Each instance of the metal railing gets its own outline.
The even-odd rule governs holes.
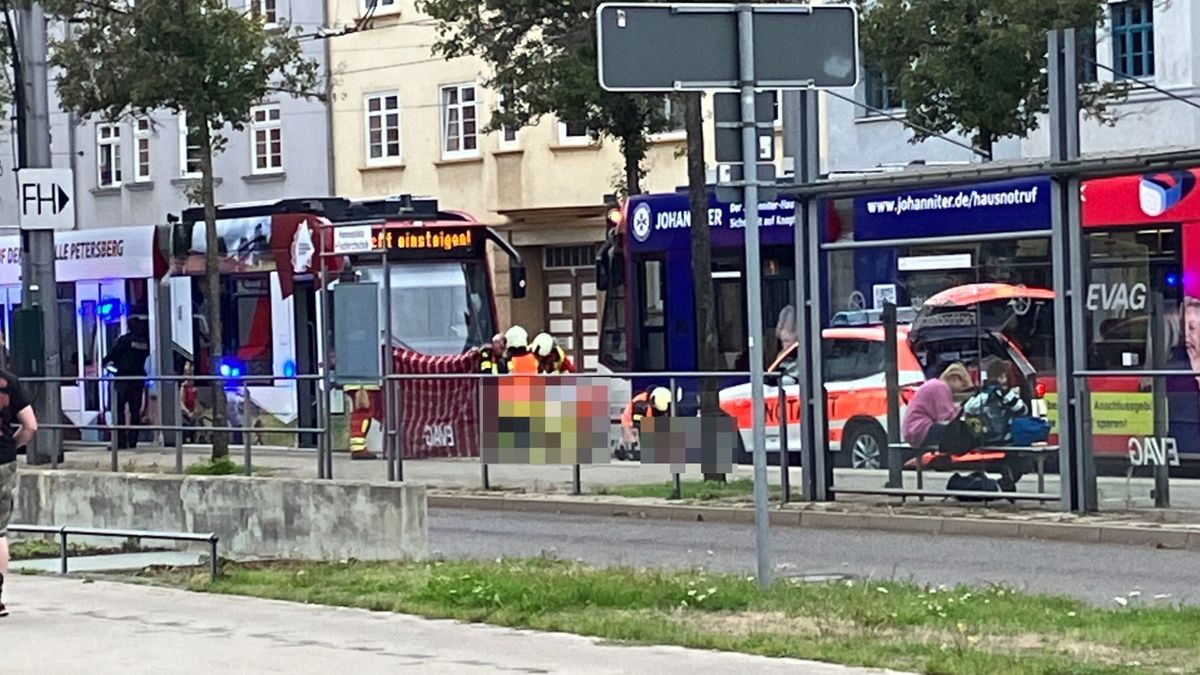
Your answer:
[[[209,546],[210,568],[211,580],[216,581],[219,576],[218,537],[215,533],[200,533],[153,531],[64,526],[48,526],[13,524],[8,527],[9,532],[36,534],[52,534],[58,536],[60,555],[60,572],[63,576],[68,574],[69,549],[68,540],[69,535],[83,536],[174,541],[186,541],[207,542]]]
[[[110,403],[118,401],[114,385],[121,382],[145,383],[150,382],[175,383],[179,385],[191,383],[210,388],[215,383],[236,382],[236,387],[226,387],[227,392],[231,390],[242,390],[242,426],[227,426],[183,425],[181,406],[175,405],[174,424],[99,424],[72,424],[39,422],[39,428],[64,430],[109,432],[109,444],[111,471],[118,472],[121,432],[173,432],[174,438],[176,473],[184,473],[182,436],[187,432],[241,434],[243,439],[243,473],[248,476],[253,472],[251,435],[257,431],[289,435],[314,434],[324,441],[328,424],[317,427],[276,427],[266,430],[252,426],[251,399],[247,389],[252,386],[272,386],[278,382],[309,382],[328,383],[325,375],[295,375],[290,377],[269,375],[248,375],[231,378],[209,375],[163,375],[129,376],[104,375],[98,376],[24,377],[21,381],[39,384],[78,384],[95,383],[99,386],[108,385],[107,395]],[[57,468],[59,451],[50,452],[51,468]],[[324,473],[324,456],[319,452],[319,475]],[[115,405],[101,411],[117,416]],[[322,410],[317,413],[327,423],[328,417]],[[324,397],[317,395],[319,405]]]

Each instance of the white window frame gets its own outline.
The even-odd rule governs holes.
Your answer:
[[[594,144],[593,136],[590,129],[585,129],[584,135],[574,135],[569,133],[568,124],[560,120],[557,125],[558,131],[558,141],[560,146],[586,146]]]
[[[265,26],[269,28],[278,26],[278,11],[279,0],[248,0],[248,13],[255,17],[260,17],[264,19]]]
[[[251,108],[250,137],[251,175],[259,175],[278,174],[284,171],[284,153],[280,104],[265,104]],[[267,166],[259,167],[259,161],[262,157],[259,152],[259,140],[260,134],[264,137],[263,141],[266,145],[266,154]],[[273,133],[277,134],[277,139],[279,146],[278,157],[273,161],[271,147]]]
[[[442,159],[447,160],[479,157],[480,153],[479,142],[479,88],[474,82],[465,82],[439,86],[439,104],[441,123],[440,137],[441,139]],[[454,111],[458,113],[458,131],[455,140],[459,141],[459,148],[450,150],[451,132],[450,134],[451,116]],[[466,111],[471,111],[475,128],[473,133],[469,135],[464,130],[466,123]],[[446,93],[452,90],[456,92],[458,102],[451,104],[446,102]],[[472,100],[468,103],[464,103],[464,93],[470,89]],[[467,138],[474,138],[474,148],[465,148]]]
[[[121,125],[117,123],[97,123],[95,127],[97,182],[97,188],[119,188],[122,184],[121,143]],[[109,181],[105,180],[104,176],[105,157],[111,163]]]
[[[400,0],[375,0],[377,6],[374,12],[373,16],[377,16],[400,13]],[[366,15],[371,0],[359,0],[359,7],[360,15]]]
[[[519,128],[511,128],[506,125],[502,125],[499,130],[499,148],[502,150],[512,150],[520,148]],[[502,92],[497,92],[497,110],[502,112],[505,111],[506,95]]]
[[[403,124],[400,94],[398,90],[384,91],[366,93],[363,99],[364,123],[364,154],[366,166],[381,166],[401,164],[403,155],[403,143],[402,134]],[[388,132],[387,115],[394,113],[396,117],[396,153],[393,155],[388,152],[387,130]],[[380,147],[381,153],[379,157],[372,158],[371,125],[373,118],[378,118],[380,125]],[[386,103],[388,97],[394,97],[396,102],[394,110],[387,108]],[[371,111],[371,102],[377,98],[380,102],[380,109],[376,111]]]
[[[149,117],[136,117],[133,122],[134,152],[134,182],[148,182],[152,180],[152,147],[153,123]],[[145,165],[142,160],[143,150],[145,154]]]
[[[192,172],[188,172],[188,129],[187,116],[186,112],[180,112],[178,116],[178,132],[179,170],[181,178],[190,179],[200,178],[202,175],[202,169],[198,166],[196,171]]]

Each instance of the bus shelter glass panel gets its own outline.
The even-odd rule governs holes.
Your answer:
[[[1200,266],[1200,233],[1195,224],[1158,223],[1121,226],[1095,226],[1085,233],[1087,263],[1084,308],[1088,370],[1097,374],[1083,379],[1085,451],[1092,453],[1097,469],[1100,508],[1105,509],[1159,506],[1198,507],[1200,500],[1182,481],[1195,471],[1195,462],[1200,459],[1200,381],[1194,373],[1200,373],[1200,282],[1190,270]]]
[[[1005,410],[1008,423],[1025,416],[1042,420],[1043,432],[1024,442],[1053,447],[1051,397],[1055,373],[1054,291],[1050,255],[1048,193],[1042,185],[1004,185],[933,191],[913,202],[907,195],[839,200],[828,209],[822,271],[824,325],[822,339],[829,450],[838,471],[834,480],[841,489],[881,487],[883,476],[870,470],[889,468],[889,443],[909,443],[935,453],[918,458],[906,450],[899,459],[908,470],[919,460],[936,473],[925,476],[925,489],[944,489],[951,474],[982,470],[999,485],[1006,476],[1020,492],[1036,492],[1033,465],[999,451],[991,456],[948,455],[923,425],[904,423],[920,388],[937,378],[950,385],[949,400],[938,406],[939,425],[958,415],[974,397],[977,406],[1013,391]],[[929,210],[905,207],[903,217],[870,208],[885,201],[891,204],[974,204],[976,208]],[[883,309],[889,303],[897,306],[896,354],[887,354]],[[898,419],[889,420],[888,367],[896,367]],[[1006,425],[984,444],[991,447],[1020,445]],[[958,363],[967,371],[967,380],[941,376]],[[988,211],[992,204],[1009,205],[1006,212]],[[916,482],[908,473],[904,486],[914,488]],[[889,438],[889,427],[896,429],[896,438]]]

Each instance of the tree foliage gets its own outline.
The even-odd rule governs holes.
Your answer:
[[[647,135],[666,130],[669,124],[662,97],[605,92],[598,85],[595,17],[596,3],[588,0],[422,0],[417,7],[436,21],[439,36],[434,51],[447,59],[468,56],[481,57],[491,69],[484,77],[483,85],[504,95],[503,105],[494,110],[486,130],[531,125],[547,114],[586,126],[596,134],[617,140],[625,160],[625,190],[637,194],[644,174],[641,165],[648,148]]]
[[[268,29],[261,20],[230,8],[224,0],[44,0],[47,11],[70,21],[70,36],[54,44],[50,62],[57,70],[55,83],[64,107],[81,116],[112,120],[162,109],[184,114],[200,148],[200,182],[192,197],[203,205],[206,231],[205,302],[207,306],[212,364],[219,363],[222,357],[221,299],[212,156],[221,146],[219,129],[242,130],[249,120],[252,108],[273,94],[307,97],[320,96],[321,69],[318,62],[304,57],[298,35],[286,26]],[[221,382],[213,382],[214,426],[227,426],[226,396]],[[228,436],[222,432],[214,435],[213,458],[228,455]]]
[[[1038,127],[1038,116],[1048,109],[1048,86],[1045,72],[1047,32],[1054,29],[1075,28],[1090,34],[1104,19],[1107,0],[857,0],[861,12],[860,39],[865,61],[874,69],[889,76],[907,105],[906,119],[915,126],[914,143],[936,134],[960,132],[970,137],[975,145],[990,155],[994,142],[1005,137],[1023,137]],[[1110,83],[1084,86],[1081,92],[1085,110],[1102,121],[1112,121],[1107,105],[1124,94],[1125,86]]]

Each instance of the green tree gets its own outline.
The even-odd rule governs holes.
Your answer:
[[[1023,137],[1038,127],[1038,116],[1047,111],[1046,36],[1050,30],[1074,27],[1089,36],[1104,20],[1106,0],[858,0],[860,11],[860,42],[866,64],[889,77],[907,104],[906,117],[915,127],[913,143],[937,134],[962,133],[990,157],[996,140],[1007,137]],[[1107,105],[1123,96],[1126,86],[1111,83],[1082,85],[1081,102],[1087,114],[1110,124],[1113,120]]]
[[[485,131],[530,125],[546,115],[586,126],[593,134],[618,141],[624,160],[624,181],[617,188],[628,194],[639,194],[645,173],[642,164],[649,146],[648,135],[666,130],[670,124],[663,96],[604,92],[598,85],[595,16],[596,3],[589,0],[420,0],[417,7],[435,20],[439,36],[433,51],[448,59],[469,56],[481,57],[491,70],[484,77],[483,86],[501,93],[504,101],[493,112]]]
[[[203,206],[206,233],[205,294],[210,332],[212,363],[218,363],[222,357],[221,299],[212,155],[223,147],[222,129],[242,130],[249,120],[251,108],[272,94],[317,98],[322,73],[318,62],[304,57],[296,32],[286,26],[267,29],[260,20],[231,9],[225,0],[45,0],[46,10],[71,21],[73,39],[54,43],[50,63],[57,69],[56,86],[64,107],[85,118],[96,117],[113,120],[163,109],[184,114],[200,148],[200,183],[189,196]],[[214,426],[228,426],[227,403],[222,384],[213,382]],[[213,434],[213,459],[228,456],[228,435]]]

